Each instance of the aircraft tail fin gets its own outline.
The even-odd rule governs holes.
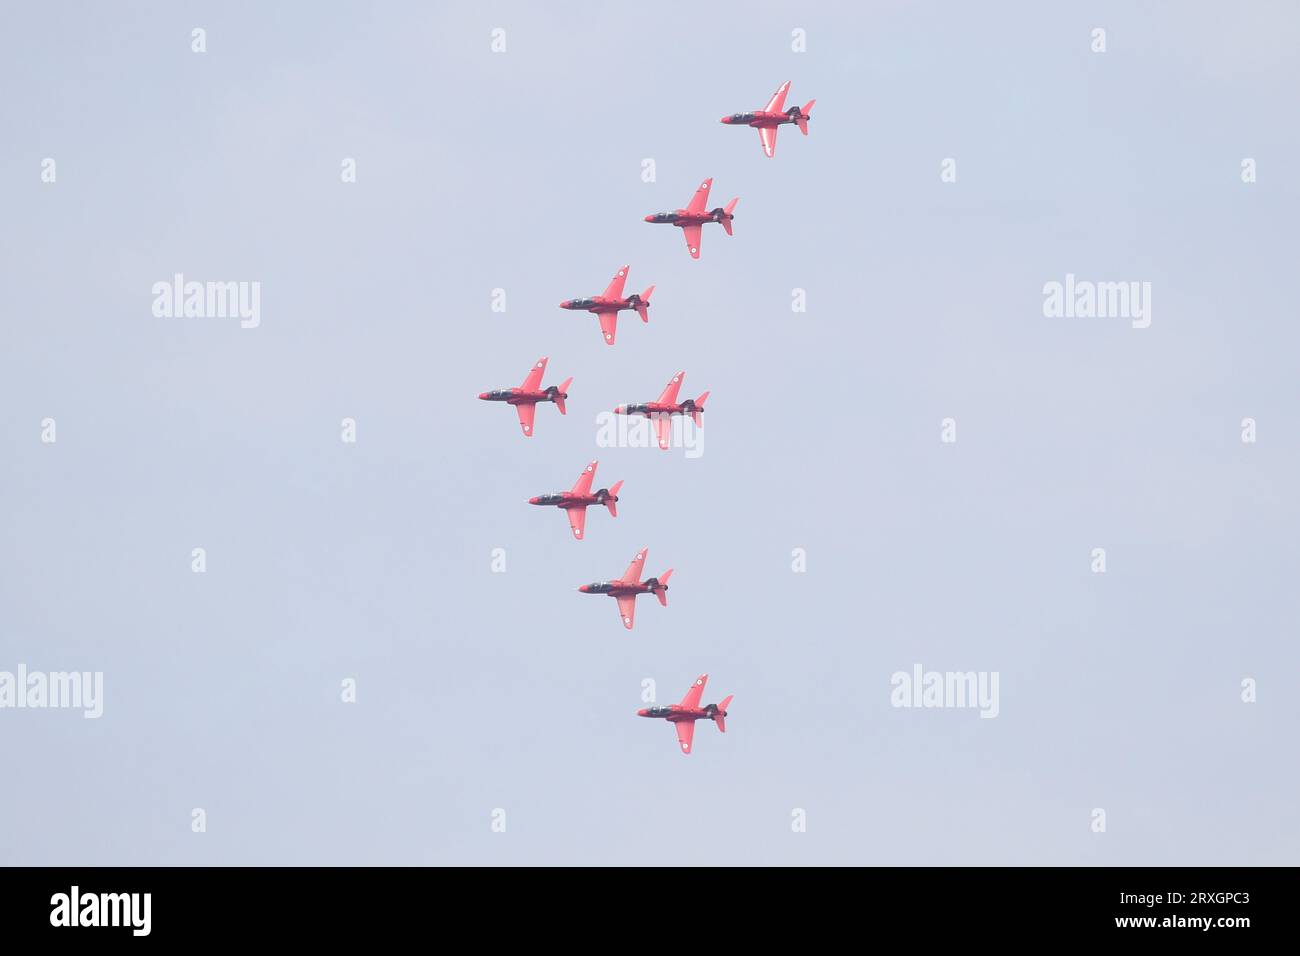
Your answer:
[[[651,285],[640,295],[640,302],[635,309],[644,323],[648,323],[648,307],[650,298],[656,286]]]
[[[668,581],[674,570],[670,568],[658,577],[658,585],[655,589],[655,594],[661,605],[667,607],[667,593]]]
[[[808,130],[807,121],[811,110],[816,100],[811,100],[803,107],[796,121],[801,133],[806,136],[808,135]]]
[[[726,729],[725,724],[726,713],[734,695],[729,695],[719,704],[713,718],[720,732],[725,733]]]
[[[705,402],[709,396],[710,392],[705,390],[695,401],[695,407],[692,413],[692,418],[697,428],[702,426],[702,414]]]
[[[616,501],[618,493],[624,481],[620,480],[609,488],[609,496],[604,502],[612,517],[617,517]]]
[[[568,389],[574,379],[570,377],[563,382],[558,388],[554,397],[554,401],[558,408],[561,414],[567,414],[565,402],[567,395]]]

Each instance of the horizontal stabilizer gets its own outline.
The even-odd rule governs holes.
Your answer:
[[[739,201],[738,197],[732,199],[724,208],[725,215],[722,221],[725,231],[729,236],[733,235],[732,219],[731,218]]]
[[[702,427],[702,413],[705,402],[709,396],[710,392],[706,391],[699,396],[695,401],[695,408],[691,415],[696,427]]]
[[[674,570],[670,568],[658,577],[659,586],[655,588],[655,594],[662,606],[667,606],[667,593],[668,581]]]
[[[734,695],[729,695],[718,705],[717,712],[712,716],[718,727],[719,731],[725,733],[725,717],[730,704]]]
[[[797,119],[797,125],[803,135],[808,136],[808,130],[807,122],[811,110],[816,100],[812,100],[807,103],[801,111],[801,115]]]

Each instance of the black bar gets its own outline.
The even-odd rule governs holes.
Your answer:
[[[416,928],[451,934],[456,926],[485,928],[494,936],[537,933],[560,920],[573,932],[588,937],[617,913],[653,922],[628,926],[630,948],[640,951],[695,924],[731,941],[789,932],[868,934],[923,929],[926,941],[1119,939],[1126,936],[1143,942],[1209,940],[1228,945],[1262,931],[1270,936],[1286,931],[1294,871],[1267,868],[767,869],[631,868],[620,869],[190,868],[37,868],[0,870],[0,922],[7,940],[97,942],[112,937],[211,943],[279,939],[325,943],[399,941]],[[118,915],[118,926],[67,926],[75,885],[81,917]],[[147,936],[143,903],[148,893]]]

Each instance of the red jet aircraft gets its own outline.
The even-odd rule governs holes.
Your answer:
[[[560,303],[561,308],[569,310],[585,310],[597,315],[606,344],[614,345],[618,312],[622,310],[633,309],[639,314],[643,322],[648,323],[649,300],[655,287],[651,285],[642,294],[623,297],[624,286],[630,267],[624,264],[619,270],[606,289],[600,296],[566,300]]]
[[[685,375],[684,371],[676,374],[665,388],[657,400],[649,403],[621,405],[614,410],[615,414],[633,415],[641,414],[651,419],[655,423],[659,448],[669,449],[672,424],[671,419],[673,415],[690,414],[697,427],[702,427],[702,414],[705,402],[710,394],[707,390],[696,399],[688,399],[680,403],[676,400]]]
[[[668,212],[646,215],[645,221],[659,224],[670,223],[682,229],[690,255],[697,260],[700,255],[700,245],[703,223],[718,222],[722,224],[727,234],[732,235],[733,212],[738,202],[738,198],[734,198],[724,207],[719,207],[710,211],[705,209],[713,179],[709,178],[703,182],[686,208]]]
[[[522,430],[526,437],[532,437],[536,405],[540,402],[554,402],[562,415],[566,413],[565,401],[568,397],[567,390],[573,379],[567,379],[559,386],[550,386],[541,390],[541,383],[548,359],[542,356],[535,364],[520,387],[499,389],[478,394],[479,399],[487,401],[503,401],[516,407]]]
[[[617,516],[616,503],[619,499],[618,492],[623,484],[621,480],[608,489],[603,488],[592,494],[591,489],[598,463],[595,459],[585,469],[570,491],[536,496],[529,499],[529,504],[555,506],[565,510],[575,538],[582,539],[584,533],[586,512],[587,507],[591,505],[605,505],[613,517]]]
[[[668,582],[674,570],[670,568],[657,578],[652,577],[642,582],[640,577],[649,548],[643,548],[634,558],[622,578],[610,581],[605,581],[579,586],[578,591],[590,594],[606,594],[616,598],[620,615],[626,629],[632,629],[637,595],[652,592],[663,606],[667,606]]]
[[[758,129],[763,151],[770,159],[774,154],[778,129],[780,125],[789,124],[797,125],[801,132],[807,137],[809,114],[816,100],[810,101],[800,110],[797,106],[783,112],[784,103],[791,81],[786,81],[771,98],[762,110],[749,112],[736,113],[721,119],[722,124],[733,125],[747,125]]]
[[[687,755],[691,752],[696,719],[712,719],[721,732],[725,733],[725,719],[728,707],[734,695],[727,697],[718,704],[710,704],[700,708],[700,701],[709,675],[701,674],[678,705],[646,707],[638,711],[638,716],[664,719],[674,724],[682,752]]]

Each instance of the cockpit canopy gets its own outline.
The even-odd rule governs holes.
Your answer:
[[[751,121],[754,117],[754,112],[741,112],[733,114],[730,118],[733,121]]]
[[[657,715],[671,713],[672,709],[670,706],[664,705],[658,705],[648,708],[647,713],[651,715]]]

